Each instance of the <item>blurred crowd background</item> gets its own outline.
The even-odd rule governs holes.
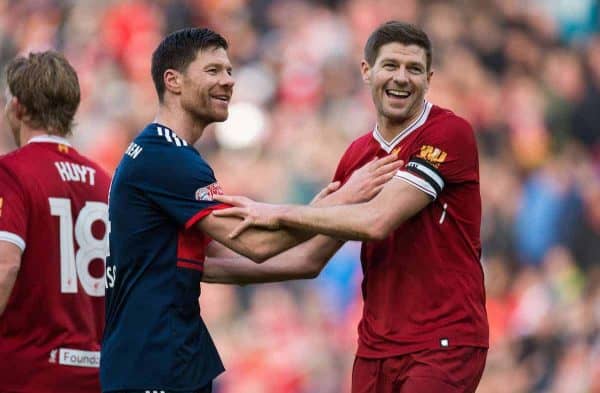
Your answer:
[[[338,159],[352,139],[373,129],[376,114],[358,73],[363,45],[370,32],[383,21],[395,19],[417,23],[430,35],[434,45],[434,74],[428,100],[451,109],[471,122],[479,140],[482,201],[484,208],[482,227],[483,256],[492,344],[479,393],[559,392],[572,393],[600,392],[600,4],[598,0],[352,0],[304,1],[194,0],[120,1],[0,0],[0,67],[16,54],[52,48],[62,51],[78,71],[83,95],[72,142],[112,173],[129,141],[152,119],[157,104],[149,72],[151,52],[166,33],[186,26],[209,26],[228,38],[237,83],[228,122],[210,128],[196,146],[212,165],[226,193],[246,195],[264,201],[305,203],[332,178]],[[246,287],[203,285],[202,311],[229,371],[218,379],[216,393],[335,393],[348,391],[361,307],[359,243],[347,243],[316,280]],[[5,124],[1,123],[0,154],[15,148]]]

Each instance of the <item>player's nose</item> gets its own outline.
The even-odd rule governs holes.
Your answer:
[[[235,83],[235,78],[234,80],[233,76],[228,73],[223,73],[223,74],[219,81],[220,83],[220,85],[232,88],[233,87]]]
[[[408,79],[408,74],[406,68],[407,67],[402,66],[397,68],[393,75],[393,80],[400,85],[402,85],[408,83],[409,77]]]

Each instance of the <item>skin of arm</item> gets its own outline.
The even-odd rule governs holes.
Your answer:
[[[432,200],[430,196],[407,183],[401,180],[392,179],[377,196],[370,201],[360,204],[335,206],[323,208],[313,208],[301,206],[283,207],[280,220],[282,226],[312,231],[328,235],[339,239],[350,240],[382,240],[405,221],[426,207]]]
[[[242,285],[256,283],[261,283],[300,279],[309,279],[317,276],[329,260],[345,242],[339,241],[323,235],[319,235],[308,241],[269,259],[261,264],[257,264],[248,259],[233,253],[226,255],[214,249],[227,249],[219,243],[211,242],[210,246],[213,250],[206,252],[215,256],[206,258],[202,278],[202,282]]]
[[[235,237],[249,227],[258,226],[269,228],[278,228],[282,226],[316,232],[340,239],[347,240],[381,240],[388,236],[392,231],[409,218],[417,213],[431,202],[431,197],[407,183],[398,179],[393,179],[386,184],[381,192],[370,201],[358,204],[323,207],[316,207],[292,205],[272,205],[242,201],[237,197],[219,196],[222,202],[229,203],[238,207],[222,210],[217,213],[223,216],[233,215],[245,218],[243,222],[229,236]]]
[[[273,230],[258,228],[253,228],[245,232],[238,237],[232,239],[227,235],[242,221],[238,218],[232,217],[219,217],[213,214],[209,214],[195,225],[197,229],[207,234],[213,239],[239,254],[248,258],[257,263],[261,263],[271,257],[313,237],[314,233],[298,230],[289,229],[281,230]]]
[[[262,263],[269,258],[286,250],[315,236],[316,232],[311,230],[287,228],[283,231],[278,228],[268,229],[258,228],[249,228],[238,236],[229,236],[236,228],[243,225],[241,219],[234,215],[224,216],[216,214],[220,211],[215,211],[196,223],[196,228],[206,233],[212,238],[232,250],[258,263]],[[321,203],[329,205],[340,203],[349,203],[371,199],[378,193],[403,164],[394,154],[389,156],[371,161],[358,170],[352,175],[343,189],[315,202],[315,206],[319,206]],[[249,199],[241,197],[242,200],[253,202]],[[327,187],[316,198],[323,193],[327,193]]]
[[[15,244],[4,241],[0,241],[0,316],[2,315],[6,307],[9,298],[15,283],[21,262],[21,250]]]
[[[207,251],[202,281],[214,283],[237,284],[262,283],[298,279],[316,278],[329,260],[345,242],[322,235],[318,235],[310,240],[268,260],[259,265],[233,252],[217,242],[211,242]],[[340,182],[331,183],[320,192],[311,202],[311,206],[332,206],[341,204],[358,202],[371,199],[377,194],[403,164],[401,161],[394,161],[395,157],[388,157],[381,160],[374,160],[355,172],[344,186],[339,190]]]

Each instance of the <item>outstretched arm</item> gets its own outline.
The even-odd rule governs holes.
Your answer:
[[[233,252],[217,242],[211,242],[208,249],[204,267],[203,281],[212,283],[241,284],[272,282],[278,281],[313,278],[317,276],[331,258],[345,242],[322,235],[318,235],[312,239],[272,258],[258,265],[246,258]],[[311,202],[311,206],[331,206],[347,202],[358,202],[371,199],[375,195],[380,192],[384,185],[394,174],[400,163],[390,166],[381,162],[373,161],[353,173],[349,180],[339,191],[335,192],[339,186],[339,182],[332,183],[323,189]],[[389,157],[384,163],[393,158]]]
[[[233,237],[228,236],[242,221],[236,217],[219,216],[216,211],[201,220],[196,224],[198,228],[216,240],[237,253],[245,256],[256,262],[262,263],[267,259],[300,243],[314,236],[314,232],[298,229],[289,228],[285,230],[276,230],[252,228],[246,231],[239,236]],[[402,161],[397,161],[395,156],[391,155],[372,161],[356,172],[341,190],[316,203],[316,206],[323,204],[329,205],[358,202],[370,199],[380,191],[386,182],[390,181],[397,169],[403,165]]]
[[[213,213],[222,216],[236,215],[244,218],[243,222],[230,236],[235,237],[249,227],[258,226],[269,228],[278,228],[282,226],[316,232],[344,240],[376,240],[385,238],[393,230],[406,220],[421,210],[431,202],[431,197],[424,192],[399,179],[393,179],[386,184],[381,192],[370,201],[358,204],[323,207],[315,207],[292,205],[270,205],[253,202],[249,203],[236,197],[220,196],[221,201],[238,206]]]
[[[299,279],[308,279],[316,277],[324,267],[328,261],[345,242],[337,240],[322,235],[318,235],[312,239],[267,260],[261,264],[257,264],[242,256],[233,254],[216,257],[206,257],[202,281],[210,283],[235,284],[243,285],[248,284],[274,282]],[[217,243],[211,246],[217,248],[222,246]]]

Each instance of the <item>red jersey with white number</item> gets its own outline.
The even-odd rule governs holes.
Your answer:
[[[480,239],[481,204],[479,186],[478,155],[473,130],[467,122],[450,111],[426,102],[419,118],[388,143],[377,129],[355,140],[341,159],[334,179],[345,182],[353,172],[375,157],[381,157],[395,151],[406,164],[391,181],[404,181],[429,195],[433,202],[397,228],[385,240],[363,242],[361,259],[364,276],[362,286],[364,309],[359,328],[358,356],[373,358],[391,357],[421,350],[457,346],[488,347],[488,332],[483,275],[480,259],[481,252]]]
[[[0,241],[12,242],[22,250],[21,265],[4,313],[0,317],[0,392],[44,393],[48,392],[77,393],[99,392],[99,353],[104,321],[104,261],[106,253],[107,200],[110,179],[106,173],[95,164],[75,151],[65,139],[53,136],[35,137],[25,146],[0,158]]]

